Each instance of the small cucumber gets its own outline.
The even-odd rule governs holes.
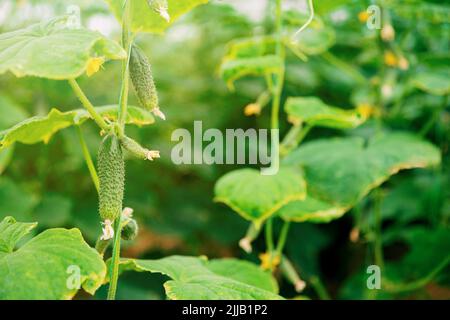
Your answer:
[[[108,220],[113,221],[120,216],[122,209],[122,205],[124,194],[125,172],[124,158],[121,146],[118,139],[115,135],[108,135],[103,140],[98,153],[98,171],[100,187],[99,192],[99,209],[100,215],[103,221]]]

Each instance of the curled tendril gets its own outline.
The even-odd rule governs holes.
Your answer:
[[[292,37],[292,41],[295,41],[295,39],[303,30],[307,28],[314,18],[315,14],[314,11],[313,0],[308,0],[308,5],[310,13],[308,20],[302,25]]]

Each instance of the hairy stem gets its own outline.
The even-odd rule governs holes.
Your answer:
[[[74,92],[80,101],[100,128],[105,131],[109,131],[109,127],[107,123],[105,121],[97,112],[92,104],[82,90],[75,79],[69,79],[68,81]]]
[[[97,191],[98,193],[99,191],[99,180],[97,172],[91,156],[89,151],[83,134],[80,126],[76,126],[76,128],[80,143],[85,161],[91,176],[91,178]]]

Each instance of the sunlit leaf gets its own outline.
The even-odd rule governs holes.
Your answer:
[[[34,76],[59,80],[79,77],[85,72],[90,59],[94,57],[102,57],[106,59],[126,59],[126,53],[118,44],[106,38],[99,33],[85,29],[71,29],[68,24],[68,17],[59,17],[16,31],[0,35],[0,74],[10,71],[18,77],[27,76]]]
[[[10,129],[0,132],[0,150],[16,142],[20,142],[26,144],[33,144],[41,142],[47,143],[54,134],[63,129],[75,125],[80,125],[92,117],[84,108],[66,112],[62,112],[56,109],[52,109],[48,115],[44,116],[35,116],[19,123]],[[154,118],[150,112],[134,106],[128,106],[127,124],[134,124],[140,126],[154,123]],[[97,112],[106,119],[115,121],[117,117],[118,107],[114,105],[95,108]]]
[[[367,146],[364,145],[364,140],[360,138],[340,138],[317,140],[303,145],[286,158],[286,164],[299,164],[305,169],[305,176],[308,187],[308,197],[304,203],[298,202],[293,202],[282,208],[279,213],[285,220],[302,221],[326,222],[339,217],[363,198],[372,190],[380,185],[401,170],[434,166],[440,164],[440,152],[435,146],[412,135],[404,133],[390,133],[374,139],[370,140]]]
[[[162,33],[180,17],[197,6],[208,2],[208,0],[167,0],[168,8],[168,13],[170,17],[170,21],[168,21],[149,4],[153,1],[164,2],[160,0],[134,0],[132,3],[132,31],[139,32]],[[109,4],[113,12],[120,22],[122,21],[123,5],[123,0],[106,0]]]
[[[328,127],[341,129],[354,128],[362,124],[366,119],[366,117],[356,110],[346,110],[330,106],[322,102],[319,98],[313,97],[296,97],[294,98],[289,98],[285,105],[285,110],[292,121],[304,122],[312,126]]]
[[[106,274],[106,267],[100,255],[84,241],[79,229],[49,229],[38,235],[16,250],[14,248],[17,242],[32,229],[37,225],[17,222],[11,217],[7,217],[0,224],[0,299],[25,299],[29,300],[40,299],[71,299],[80,288],[75,287],[76,283],[68,282],[71,272],[76,278],[79,272],[80,286],[87,292],[93,295],[103,282]]]
[[[267,55],[265,56],[256,57],[248,58],[239,58],[232,60],[225,61],[221,66],[220,72],[222,77],[227,83],[230,88],[233,88],[234,81],[246,76],[266,76],[274,74],[278,74],[283,68],[283,60],[279,57],[275,55]]]
[[[242,169],[233,171],[220,178],[217,182],[215,188],[215,201],[223,203],[227,205],[247,220],[251,220],[259,224],[272,215],[283,206],[291,201],[304,199],[306,195],[306,185],[302,174],[300,170],[288,167],[282,167],[276,175],[262,175],[260,171],[253,169]]]
[[[133,270],[142,272],[161,273],[173,279],[168,281],[164,285],[166,293],[169,299],[178,300],[216,300],[220,299],[233,300],[257,300],[264,299],[275,300],[283,298],[276,294],[277,288],[274,284],[274,280],[270,274],[263,271],[257,266],[250,263],[237,260],[224,259],[208,261],[204,258],[176,256],[169,257],[157,260],[145,260],[123,259],[120,266],[122,270]]]

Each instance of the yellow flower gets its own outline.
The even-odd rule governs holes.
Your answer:
[[[88,62],[87,68],[86,71],[87,76],[90,77],[99,71],[105,60],[103,57],[91,57]]]
[[[280,256],[277,255],[275,256],[271,254],[266,252],[259,255],[260,261],[261,259],[261,268],[264,270],[272,270],[277,267],[280,263]]]
[[[360,13],[359,11],[358,18],[361,23],[366,23],[369,18],[369,14],[365,11],[361,11]]]
[[[384,55],[384,60],[385,64],[391,67],[396,67],[398,64],[398,59],[395,54],[391,51],[386,51]]]
[[[252,104],[247,105],[244,110],[244,114],[247,116],[258,115],[261,113],[261,107],[260,105],[256,103],[252,103]]]
[[[374,114],[375,110],[375,108],[371,105],[368,103],[362,103],[357,106],[357,111],[363,119],[368,119],[370,116]]]

